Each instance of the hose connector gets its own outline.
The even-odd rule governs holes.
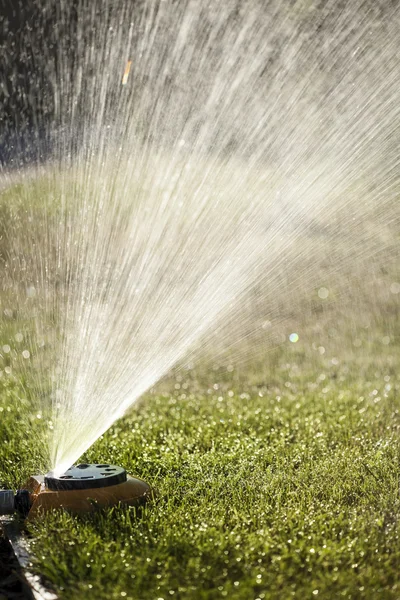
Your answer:
[[[13,490],[0,490],[0,515],[8,515],[14,513],[15,509],[15,495]]]
[[[25,518],[29,511],[32,503],[29,491],[25,489],[16,490],[16,494],[13,490],[0,490],[0,515],[9,515],[17,512],[21,516]]]

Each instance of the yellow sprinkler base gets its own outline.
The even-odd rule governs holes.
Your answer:
[[[152,491],[149,485],[143,480],[129,476],[123,468],[112,465],[82,464],[73,467],[60,476],[50,473],[45,476],[32,476],[27,483],[25,489],[29,493],[30,507],[27,517],[28,520],[33,520],[49,511],[61,508],[72,513],[84,513],[93,512],[101,508],[110,507],[121,503],[130,506],[140,506],[152,498]]]

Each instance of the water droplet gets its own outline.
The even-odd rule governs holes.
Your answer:
[[[329,290],[325,287],[321,287],[320,289],[319,287],[318,294],[319,298],[324,299],[328,298],[329,294]]]
[[[400,292],[400,283],[396,282],[393,282],[390,287],[390,290],[392,294],[399,294]]]

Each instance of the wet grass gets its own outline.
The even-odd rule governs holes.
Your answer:
[[[400,599],[400,441],[400,346],[400,295],[392,283],[399,281],[398,262],[379,255],[379,263],[387,266],[355,281],[353,272],[338,274],[342,288],[334,294],[333,278],[327,275],[320,285],[329,285],[330,298],[322,301],[315,289],[302,306],[298,294],[275,309],[285,323],[278,322],[276,340],[285,342],[270,352],[261,351],[242,368],[226,360],[213,367],[182,370],[160,385],[129,416],[115,424],[86,455],[85,460],[118,464],[150,483],[158,491],[156,500],[140,511],[119,507],[84,518],[57,512],[30,526],[35,571],[44,575],[62,599],[193,600],[235,599],[242,600],[301,598]],[[3,288],[0,298],[0,485],[16,489],[44,466],[44,440],[50,426],[33,395],[28,366],[22,371],[20,357],[29,340],[33,310],[26,300],[23,310],[12,301],[13,294]],[[7,194],[0,205],[0,226],[19,219],[21,212],[11,213]],[[11,248],[4,231],[0,246],[0,262]],[[398,238],[390,237],[386,255],[398,254]],[[288,333],[299,332],[299,342],[290,344]],[[270,331],[259,327],[263,337]]]
[[[30,526],[36,566],[64,599],[202,599],[233,598],[239,600],[283,598],[399,598],[400,532],[399,466],[400,462],[399,351],[394,331],[389,344],[379,336],[347,353],[326,351],[323,355],[308,342],[284,345],[268,355],[256,368],[241,372],[226,366],[203,371],[186,370],[175,376],[99,440],[86,456],[86,460],[119,464],[151,483],[158,491],[157,499],[143,510],[117,508],[85,518],[56,513]],[[19,380],[4,374],[0,384],[1,483],[16,486],[36,468],[41,459],[40,421],[29,413],[29,398]]]

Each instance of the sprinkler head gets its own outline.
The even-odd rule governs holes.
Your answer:
[[[101,488],[118,485],[127,481],[127,473],[122,467],[106,464],[88,464],[84,463],[72,467],[63,474],[56,476],[51,472],[44,476],[44,482],[47,489],[53,491],[68,491],[85,490]]]
[[[113,506],[120,503],[131,506],[137,506],[143,504],[152,497],[152,491],[149,485],[142,480],[129,476],[122,467],[106,464],[88,464],[84,463],[72,467],[59,476],[51,472],[43,476],[32,476],[26,485],[26,489],[20,490],[15,494],[10,490],[4,491],[3,504],[3,514],[12,512],[16,510],[25,517],[31,520],[53,509],[61,508],[72,513],[81,513],[92,512],[98,509]]]

